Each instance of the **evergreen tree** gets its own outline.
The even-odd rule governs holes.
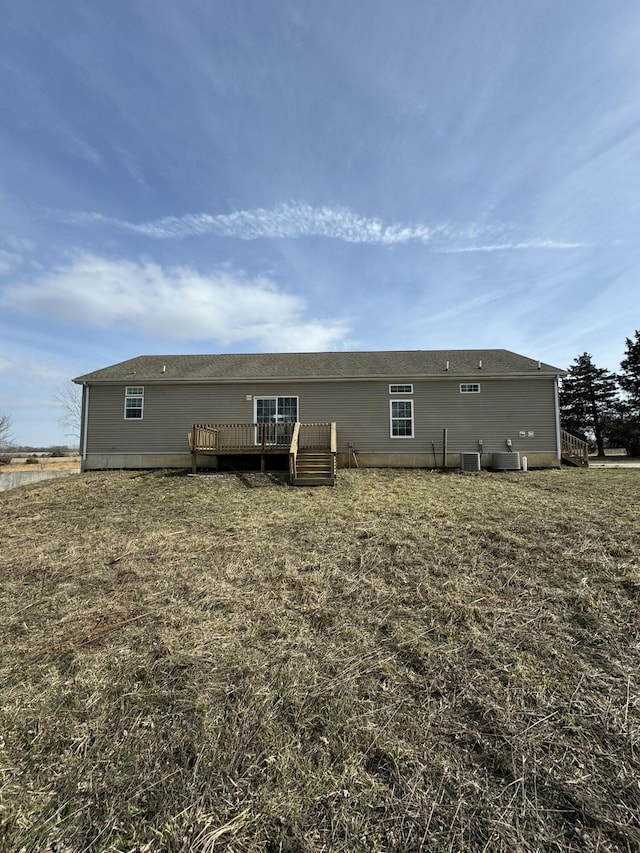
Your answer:
[[[621,362],[621,372],[618,378],[619,383],[626,395],[626,402],[634,413],[636,418],[640,418],[640,330],[635,330],[635,340],[626,338],[626,356]]]
[[[618,382],[624,393],[624,398],[618,402],[613,413],[605,419],[603,426],[606,435],[611,442],[624,448],[630,456],[640,456],[640,331],[635,330],[635,340],[626,338],[626,356],[621,362],[621,372],[618,377]]]
[[[568,370],[568,375],[563,379],[560,394],[560,412],[561,422],[564,429],[586,440],[595,440],[598,456],[604,456],[604,433],[603,426],[613,414],[618,397],[616,376],[608,371],[595,366],[591,355],[586,352],[576,358]]]
[[[620,401],[616,406],[614,412],[603,419],[602,426],[603,431],[611,445],[624,448],[628,456],[640,457],[640,417],[634,413],[627,401]]]

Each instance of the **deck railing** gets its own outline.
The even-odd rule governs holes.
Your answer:
[[[562,429],[561,434],[562,456],[564,460],[575,465],[588,466],[589,447],[588,442],[581,439]]]
[[[194,451],[227,453],[236,451],[241,452],[287,452],[290,445],[294,423],[257,423],[231,423],[193,424],[189,439],[190,449]]]
[[[192,452],[196,450],[213,450],[217,449],[218,443],[218,431],[213,425],[201,424],[194,424],[188,436],[190,449]]]
[[[310,449],[314,448],[329,449],[331,442],[331,423],[301,423],[299,433],[299,449]]]

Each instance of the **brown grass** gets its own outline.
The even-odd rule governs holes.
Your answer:
[[[36,462],[27,464],[26,457],[18,457],[13,459],[10,464],[0,468],[0,478],[4,473],[27,472],[31,472],[39,470],[68,470],[79,471],[81,463],[79,456],[71,457],[58,457],[38,456]]]
[[[632,851],[640,849],[640,620],[639,473],[570,470],[510,475],[375,471],[341,472],[337,489],[290,489],[277,477],[229,474],[194,477],[163,473],[98,473],[26,487],[0,495],[0,694],[2,713],[0,752],[0,850],[33,853],[279,851]]]

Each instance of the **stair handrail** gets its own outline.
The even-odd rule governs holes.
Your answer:
[[[584,464],[588,464],[589,446],[588,442],[570,433],[565,430],[561,430],[562,456],[569,458],[577,458]]]
[[[331,422],[330,427],[330,447],[332,459],[332,475],[335,481],[337,477],[337,426],[336,422]]]
[[[297,458],[299,442],[300,428],[300,422],[295,422],[291,438],[291,442],[289,452],[289,470],[291,482],[293,482],[297,475]]]

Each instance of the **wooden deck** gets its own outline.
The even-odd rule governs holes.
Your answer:
[[[295,423],[278,424],[264,423],[218,423],[216,424],[194,424],[189,435],[189,444],[192,452],[212,453],[217,455],[230,454],[243,454],[288,453]]]
[[[335,423],[255,423],[195,423],[188,435],[189,446],[192,458],[192,473],[197,472],[197,454],[221,456],[226,455],[259,455],[261,459],[261,470],[265,470],[266,456],[274,454],[288,454],[291,484],[306,485],[335,484],[337,467],[337,440]]]

